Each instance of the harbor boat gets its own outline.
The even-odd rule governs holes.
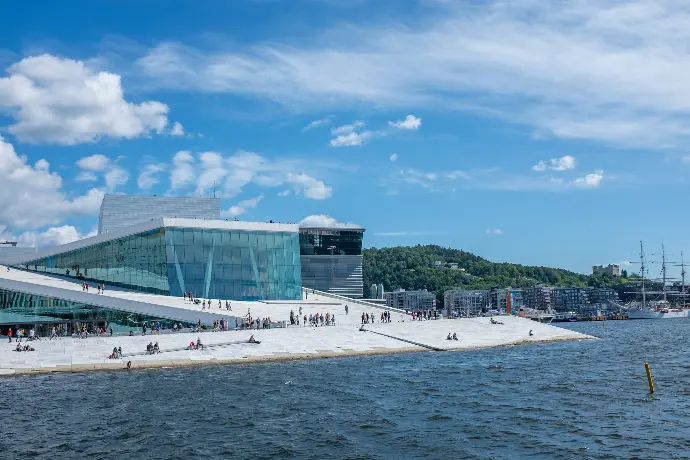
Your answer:
[[[530,319],[541,323],[548,324],[552,322],[554,318],[554,314],[550,311],[545,311],[522,307],[519,311],[518,316]]]
[[[564,313],[555,313],[553,318],[553,322],[574,322],[578,321],[577,314],[574,312],[568,312]]]
[[[665,250],[662,243],[661,292],[650,292],[646,290],[645,254],[643,249],[642,242],[640,242],[640,272],[641,288],[640,290],[641,300],[632,302],[623,308],[629,319],[655,319],[686,318],[690,318],[690,308],[686,307],[685,278],[684,262],[681,251],[681,266],[682,284],[682,306],[674,306],[668,301],[666,267],[667,263]],[[658,300],[648,300],[655,295],[660,295],[663,297]]]

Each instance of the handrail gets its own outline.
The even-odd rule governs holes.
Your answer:
[[[393,308],[376,304],[358,299],[351,298],[323,291],[302,287],[303,292],[329,297],[339,300],[345,301],[349,303],[355,303],[383,310],[390,311],[398,312],[404,314],[408,314],[405,310],[397,308]]]

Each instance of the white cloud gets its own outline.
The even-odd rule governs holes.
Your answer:
[[[361,146],[367,142],[372,136],[372,132],[368,131],[363,131],[365,132],[359,133],[354,132],[347,134],[343,134],[336,137],[331,140],[329,144],[333,147],[342,147]]]
[[[94,142],[103,137],[120,138],[133,138],[148,134],[152,131],[161,132],[167,124],[168,106],[156,101],[145,101],[139,104],[125,101],[120,75],[93,71],[85,62],[43,55],[24,58],[7,69],[7,77],[0,78],[0,106],[16,121],[7,129],[21,141],[38,143],[45,142],[69,145],[87,142]]]
[[[673,0],[660,0],[541,2],[535,1],[513,2],[496,0],[459,6],[457,2],[433,2],[432,14],[425,15],[423,8],[413,23],[379,22],[356,26],[343,22],[319,35],[291,38],[289,43],[258,43],[245,47],[214,42],[214,51],[205,51],[174,42],[160,43],[137,62],[139,69],[160,85],[173,88],[237,94],[265,99],[305,110],[329,107],[378,107],[443,106],[451,110],[471,110],[530,125],[544,135],[595,140],[660,148],[683,144],[682,140],[690,135],[690,88],[677,76],[689,74],[690,58],[685,45],[690,39],[690,3]]]
[[[170,179],[172,189],[178,189],[187,185],[195,182],[194,158],[189,151],[180,151],[174,154]]]
[[[570,176],[551,177],[547,175],[518,174],[497,168],[493,168],[436,172],[409,168],[395,171],[381,179],[381,185],[387,188],[389,194],[396,194],[401,186],[407,184],[423,187],[432,192],[455,192],[458,188],[476,190],[565,192],[570,190],[593,189],[597,188],[604,179],[604,171],[597,170],[582,177]]]
[[[340,222],[336,220],[336,219],[324,214],[320,214],[316,215],[311,215],[304,218],[299,224],[300,227],[307,228],[363,228],[359,225],[351,222],[345,223]]]
[[[119,167],[115,166],[111,166],[104,175],[105,183],[108,191],[114,191],[119,185],[123,185],[128,182],[129,178],[129,173],[125,170]]]
[[[245,213],[248,209],[257,207],[260,201],[264,198],[263,194],[259,195],[259,196],[241,201],[237,204],[232,206],[227,210],[222,212],[223,215],[226,215],[231,217],[235,217]]]
[[[548,170],[559,171],[563,171],[576,168],[576,161],[574,157],[567,155],[562,157],[548,160],[542,160],[533,166],[532,169],[539,172]]]
[[[359,129],[364,127],[365,123],[361,121],[356,121],[351,124],[343,125],[334,128],[330,131],[334,135],[338,135],[349,134],[354,132]]]
[[[82,158],[75,163],[82,171],[75,178],[76,181],[97,181],[99,176],[95,173],[103,173],[103,175],[107,190],[111,192],[115,190],[119,185],[123,185],[128,182],[130,176],[128,172],[114,163],[111,159],[101,154],[97,154]]]
[[[395,162],[399,158],[398,154],[394,153],[392,153],[389,155],[389,159],[391,162]]]
[[[17,155],[12,145],[0,137],[0,226],[11,229],[34,229],[57,224],[74,214],[93,215],[98,213],[104,193],[101,189],[92,188],[83,195],[68,196],[63,190],[63,184],[61,176],[49,170],[48,161],[37,161],[34,168],[30,165],[26,157]]]
[[[88,157],[85,157],[77,161],[76,164],[79,168],[86,170],[93,171],[104,171],[110,164],[110,159],[102,154],[96,154]]]
[[[399,120],[395,122],[390,121],[388,122],[389,126],[400,129],[407,130],[416,130],[420,128],[422,124],[422,119],[410,114],[406,116],[405,120]]]
[[[570,185],[576,188],[588,189],[597,188],[601,183],[604,179],[604,170],[598,170],[593,173],[588,174],[582,177],[576,179],[571,182]]]
[[[492,235],[500,235],[504,232],[502,230],[497,228],[492,228],[494,229],[486,229],[486,233]]]
[[[282,197],[290,195],[291,191],[288,189],[281,191],[277,193],[277,196]]]
[[[302,129],[302,132],[305,132],[315,128],[329,124],[330,124],[331,120],[331,119],[327,117],[321,119],[313,120]]]
[[[307,198],[318,200],[328,199],[332,194],[332,188],[327,186],[323,181],[314,178],[304,173],[300,173],[296,174],[292,173],[288,173],[285,180],[285,183],[293,186],[293,191],[296,195],[302,193]]]
[[[164,163],[151,163],[144,166],[137,180],[137,184],[140,189],[145,190],[149,189],[160,182],[156,175],[167,170],[167,165]]]
[[[239,151],[228,157],[216,152],[203,152],[198,155],[198,162],[189,151],[181,151],[174,155],[170,181],[172,189],[183,189],[192,185],[196,186],[195,194],[204,195],[216,184],[217,195],[226,198],[235,196],[241,192],[246,185],[253,184],[266,188],[284,187],[278,196],[283,196],[292,193],[316,200],[328,199],[332,193],[332,188],[326,185],[324,181],[302,171],[307,170],[311,171],[320,169],[319,165],[313,161],[307,162],[296,160],[282,160],[272,161],[253,152]]]
[[[76,181],[81,182],[94,182],[98,180],[98,177],[94,172],[90,171],[81,171],[75,178]]]
[[[183,136],[185,133],[182,123],[175,121],[170,131],[170,135],[173,136]]]

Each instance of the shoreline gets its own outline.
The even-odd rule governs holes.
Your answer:
[[[408,346],[397,348],[387,348],[364,350],[328,351],[298,354],[245,356],[240,358],[227,358],[209,357],[205,355],[199,359],[161,359],[159,355],[137,355],[141,356],[157,356],[156,361],[129,359],[125,358],[108,362],[48,366],[36,368],[0,368],[0,378],[7,378],[31,375],[41,375],[59,373],[81,373],[99,371],[135,371],[153,369],[221,365],[256,364],[305,360],[330,359],[397,354],[417,353],[421,352],[434,353],[435,351],[419,346]],[[516,341],[492,345],[477,345],[461,346],[444,349],[439,352],[461,352],[539,344],[588,340],[597,340],[597,337],[580,334],[581,337],[569,336],[540,339],[520,339]],[[127,362],[131,362],[131,367],[127,368]]]

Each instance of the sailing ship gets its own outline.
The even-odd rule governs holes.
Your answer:
[[[680,296],[682,300],[675,305],[669,302],[669,293],[667,289],[667,283],[669,279],[667,276],[667,263],[665,249],[662,243],[661,291],[647,291],[647,285],[652,281],[647,279],[646,262],[644,250],[642,242],[640,242],[640,299],[629,303],[624,309],[630,319],[656,319],[679,318],[686,318],[690,317],[690,308],[688,308],[686,303],[685,280],[685,272],[683,256],[681,252],[681,264],[680,264],[682,280]]]

